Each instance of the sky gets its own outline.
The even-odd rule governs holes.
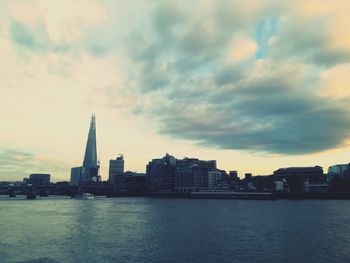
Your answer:
[[[98,156],[101,164],[100,173],[105,181],[108,176],[108,162],[119,154],[124,154],[126,170],[144,172],[147,162],[169,153],[178,158],[195,157],[207,160],[216,159],[220,169],[237,170],[241,178],[247,171],[257,175],[267,175],[281,167],[322,165],[326,173],[329,165],[350,162],[350,20],[348,16],[350,0],[325,1],[321,0],[234,0],[230,1],[212,0],[171,1],[125,0],[1,0],[0,5],[0,180],[19,180],[31,173],[50,173],[53,181],[69,180],[71,167],[82,165],[91,114],[96,112]]]

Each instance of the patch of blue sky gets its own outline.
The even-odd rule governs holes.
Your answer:
[[[271,37],[276,33],[277,23],[278,22],[276,17],[269,17],[263,19],[258,22],[254,35],[254,38],[258,45],[258,49],[256,52],[256,58],[258,59],[266,57],[268,52],[268,42]]]

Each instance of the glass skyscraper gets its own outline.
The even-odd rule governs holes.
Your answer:
[[[89,131],[87,141],[85,153],[82,168],[82,173],[81,180],[85,182],[89,182],[92,181],[97,180],[98,176],[99,163],[98,162],[97,157],[96,136],[96,124],[95,115],[93,112],[91,119]]]

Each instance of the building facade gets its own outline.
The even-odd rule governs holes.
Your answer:
[[[28,184],[39,185],[49,185],[50,183],[50,174],[42,174],[37,173],[33,174],[30,174],[29,179],[27,182]]]
[[[147,164],[146,171],[147,189],[151,192],[173,192],[175,187],[175,171],[177,160],[172,156],[168,154],[162,158],[158,159],[154,159]]]
[[[281,168],[273,172],[273,175],[275,180],[279,180],[285,178],[285,179],[289,177],[297,176],[301,178],[305,181],[305,180],[309,180],[309,182],[316,183],[325,181],[326,178],[323,172],[323,168],[319,166],[316,166],[312,167],[297,167]]]
[[[77,185],[81,182],[82,168],[80,165],[79,167],[75,167],[71,168],[71,172],[70,183],[72,185]]]
[[[81,167],[80,175],[78,176],[78,167],[71,168],[71,184],[76,184],[79,178],[79,184],[81,183],[96,182],[101,180],[100,176],[98,175],[99,169],[99,163],[97,158],[96,135],[96,123],[95,114],[92,114],[90,125],[84,157],[83,164]],[[73,177],[72,175],[73,172]]]
[[[114,189],[118,192],[127,193],[131,193],[135,194],[142,193],[146,192],[146,176],[138,175],[133,175],[129,174],[131,175],[117,176],[115,177],[115,181],[114,185],[115,185]]]
[[[85,153],[82,168],[82,172],[81,181],[85,182],[98,181],[98,177],[99,165],[97,158],[96,134],[96,123],[95,114],[92,114],[88,136]]]
[[[201,160],[194,158],[185,158],[182,160],[178,160],[177,163],[175,173],[175,192],[188,192],[209,191],[209,186],[208,175],[210,171],[217,171],[216,165],[216,161],[214,160],[207,161]]]
[[[218,170],[210,170],[212,171],[208,171],[208,190],[211,191],[216,191],[221,190],[222,187],[220,187],[223,181],[224,177],[224,175],[222,171]]]
[[[109,165],[109,181],[111,184],[115,184],[115,178],[121,176],[123,176],[124,172],[124,160],[123,155],[119,155],[116,159],[112,160],[110,160]]]
[[[319,166],[312,167],[297,167],[281,168],[275,171],[274,172],[273,177],[275,182],[285,182],[284,187],[284,191],[295,192],[307,192],[319,189],[328,187],[327,178],[323,172],[323,168]]]
[[[348,164],[341,164],[330,166],[328,169],[328,175],[330,178],[337,177],[350,177],[350,163]]]

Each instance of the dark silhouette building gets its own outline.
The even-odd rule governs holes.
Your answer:
[[[275,171],[274,172],[273,177],[276,185],[284,185],[285,190],[291,192],[311,192],[316,191],[314,192],[328,191],[328,187],[327,178],[323,173],[323,168],[319,166],[315,166],[313,167],[297,167],[281,168]]]
[[[323,172],[323,168],[319,166],[316,166],[312,167],[297,167],[281,168],[275,171],[274,172],[274,178],[278,180],[285,179],[289,177],[297,176],[303,179],[304,180],[308,179],[311,182],[321,182],[325,181],[326,178]]]
[[[135,173],[127,172],[129,173],[126,173],[122,176],[115,176],[114,179],[114,183],[115,187],[114,188],[117,192],[130,193],[134,193],[134,194],[147,192],[146,191],[146,176],[144,175],[139,175]]]
[[[123,155],[119,154],[115,160],[110,160],[109,165],[109,183],[111,184],[115,184],[115,181],[116,177],[123,176],[124,172],[124,159]]]
[[[330,166],[328,170],[328,175],[331,179],[335,177],[350,177],[350,163],[348,164],[341,164]]]
[[[34,174],[30,174],[29,179],[27,182],[28,184],[39,185],[49,185],[50,183],[50,174],[41,174],[38,173]]]
[[[206,161],[200,160],[196,158],[185,158],[181,160],[177,159],[167,153],[166,156],[159,159],[154,159],[150,162],[148,164],[146,168],[147,186],[148,191],[153,192],[187,192],[208,190],[208,171],[216,171],[216,160]]]
[[[238,176],[238,172],[236,171],[229,171],[228,183],[229,185],[230,190],[236,191],[239,190],[239,184],[240,180]]]
[[[173,192],[175,187],[175,171],[177,160],[172,156],[168,154],[162,158],[158,159],[154,159],[147,164],[146,171],[147,189],[151,192]]]
[[[70,183],[72,185],[78,185],[81,181],[82,172],[82,168],[80,165],[79,167],[75,167],[71,168],[71,172]]]
[[[334,165],[329,167],[328,172],[328,182],[330,183],[332,191],[343,192],[349,192],[350,190],[350,163],[348,164],[340,164]]]
[[[205,161],[194,158],[185,158],[182,160],[178,160],[176,165],[175,176],[175,192],[187,192],[202,191],[206,191],[209,189],[208,180],[208,175],[209,171],[217,171],[216,164],[216,160]]]

